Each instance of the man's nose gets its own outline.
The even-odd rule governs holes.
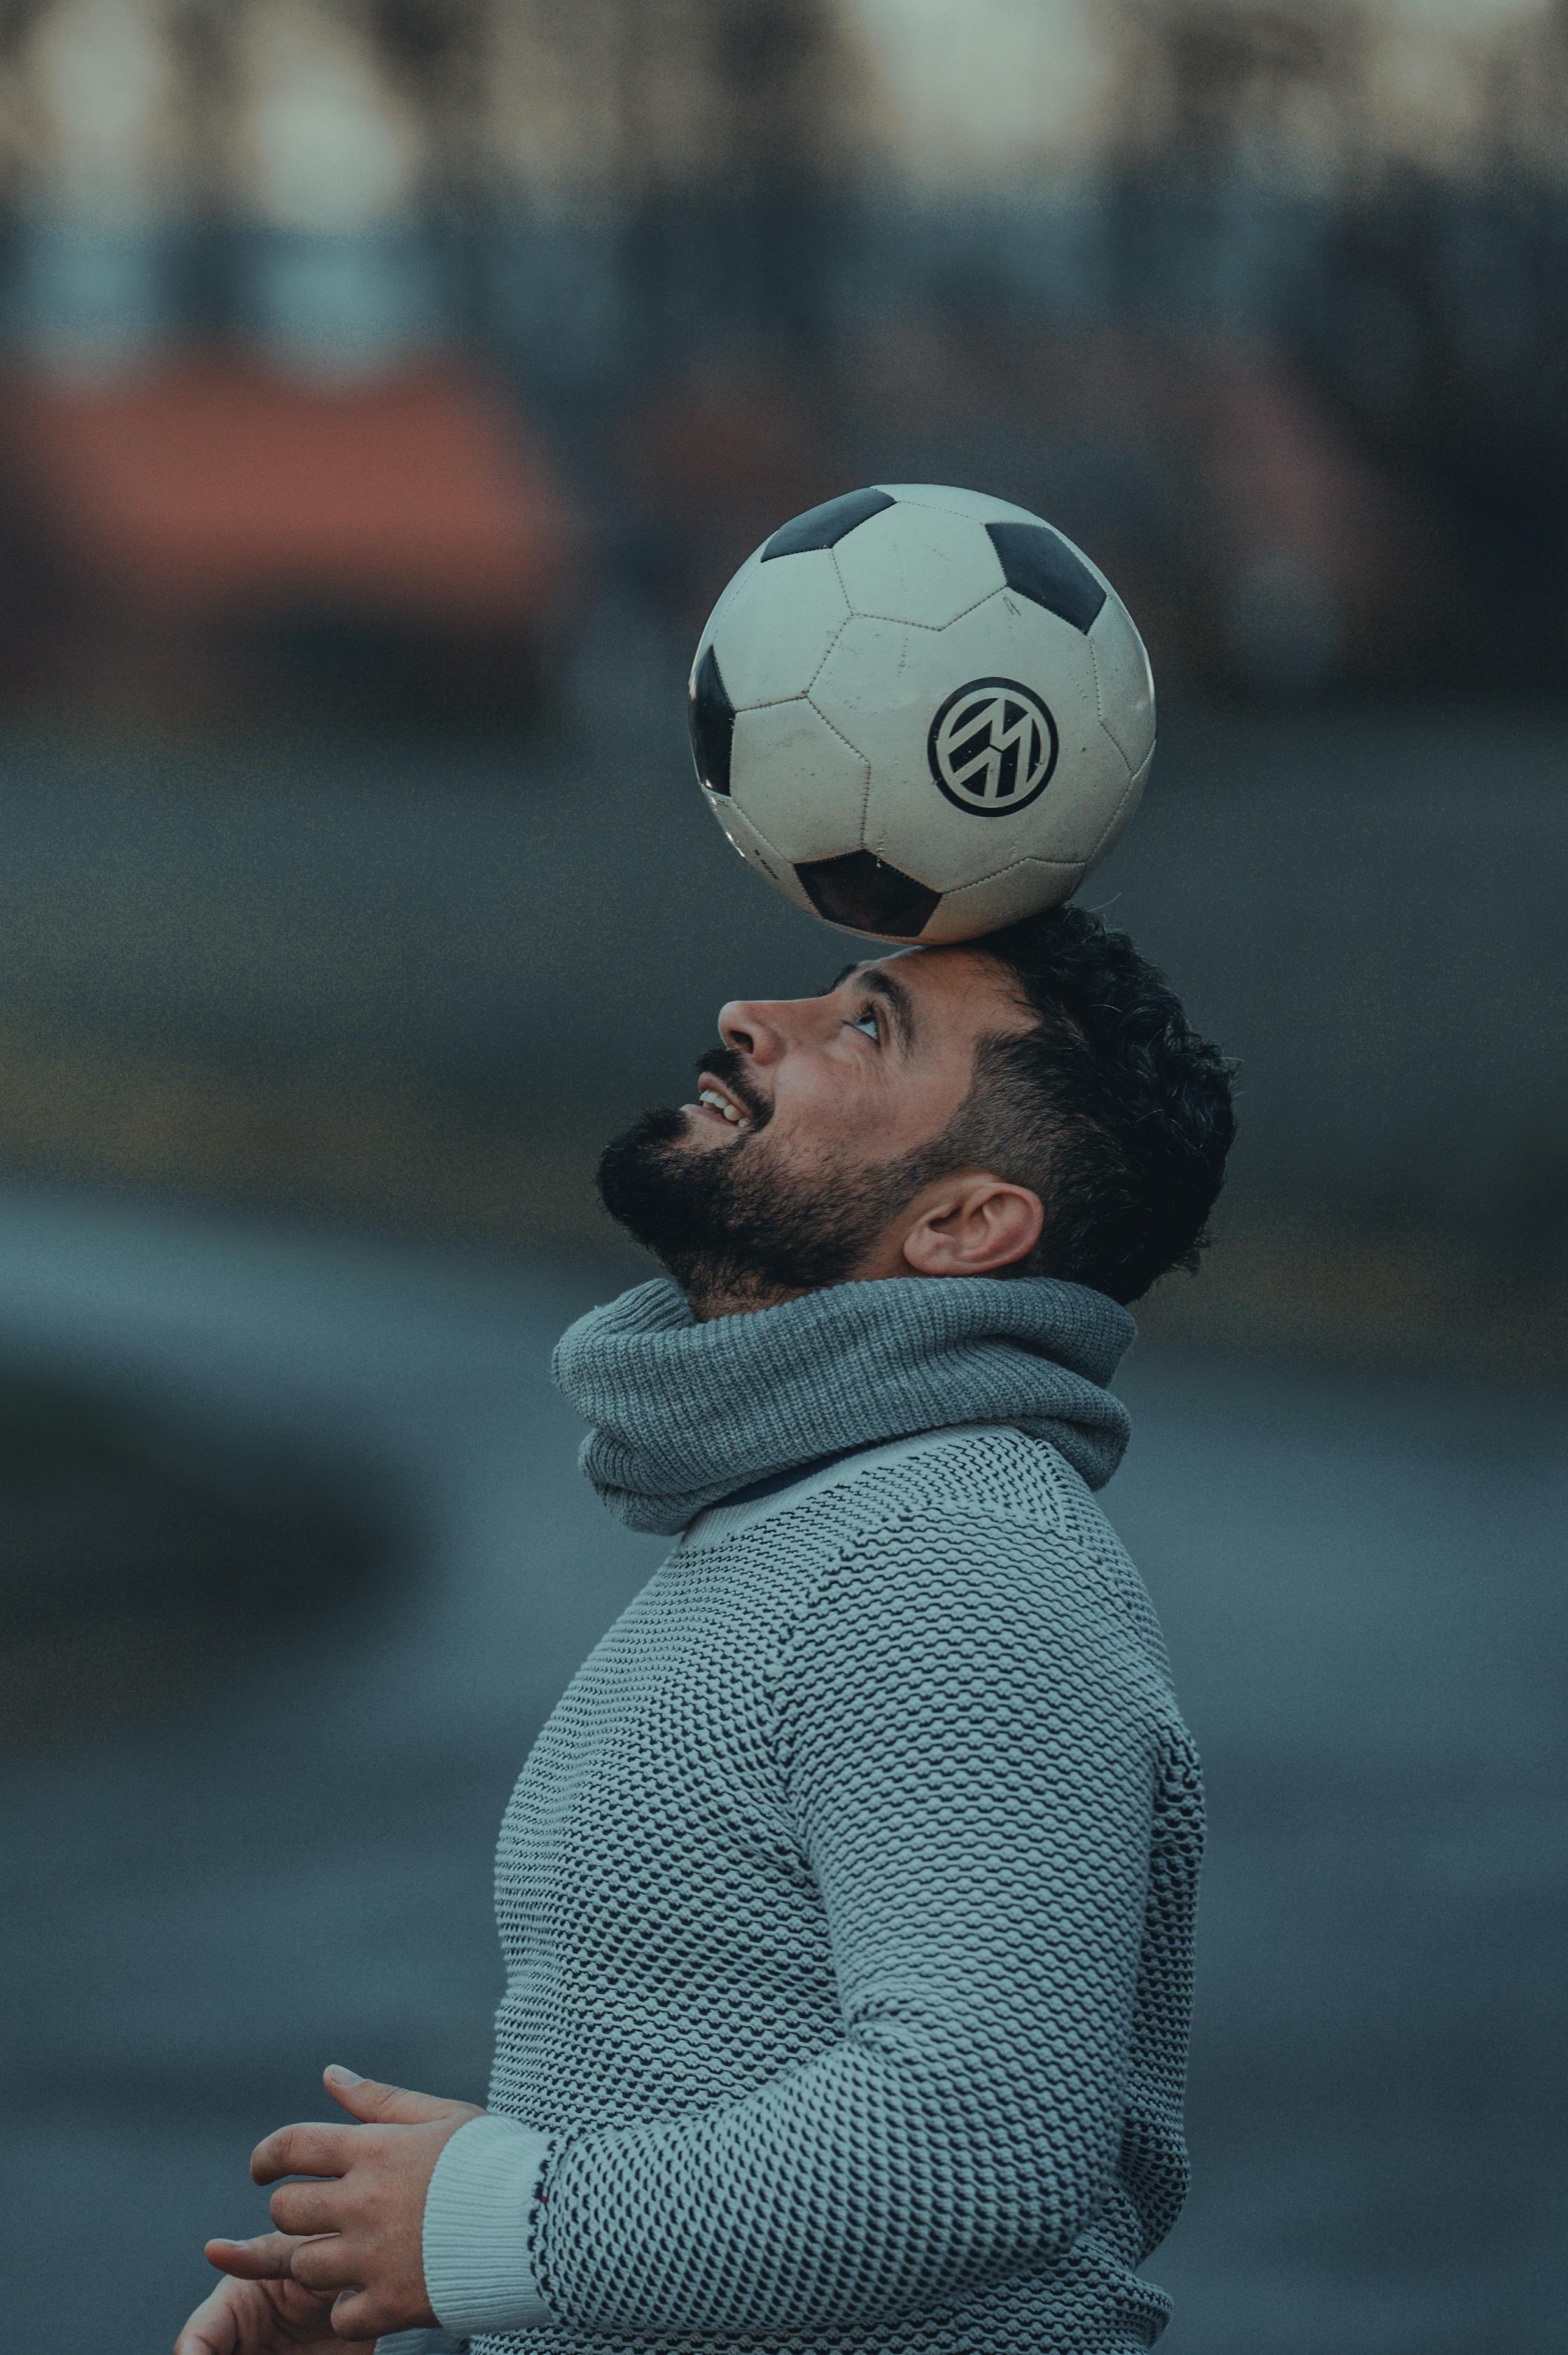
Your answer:
[[[795,1001],[730,1001],[721,1007],[719,1017],[719,1031],[723,1043],[760,1064],[772,1063],[783,1054],[792,1034],[792,1015],[796,1011]]]

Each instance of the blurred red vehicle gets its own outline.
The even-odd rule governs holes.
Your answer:
[[[0,583],[11,646],[0,652],[0,681],[24,700],[155,711],[231,709],[261,698],[270,711],[299,694],[433,700],[447,708],[517,708],[538,700],[575,593],[583,538],[580,521],[540,442],[506,395],[472,367],[449,361],[344,388],[289,380],[240,357],[187,357],[132,380],[79,384],[12,375],[0,396],[5,478],[0,489]]]

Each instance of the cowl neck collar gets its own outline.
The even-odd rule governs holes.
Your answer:
[[[576,1321],[558,1343],[552,1365],[558,1385],[591,1426],[579,1463],[608,1508],[634,1529],[675,1533],[701,1510],[748,1485],[836,1453],[955,1424],[998,1422],[1052,1443],[1092,1487],[1103,1487],[1119,1464],[1131,1429],[1125,1407],[1104,1388],[1137,1330],[1129,1311],[1091,1288],[1047,1278],[910,1277],[837,1284],[765,1309],[698,1323],[677,1285],[663,1276],[640,1284]]]

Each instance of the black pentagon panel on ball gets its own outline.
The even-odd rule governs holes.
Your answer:
[[[719,794],[730,794],[731,751],[735,713],[723,683],[712,645],[708,646],[689,682],[688,718],[693,753],[699,781]]]
[[[865,849],[845,855],[795,865],[795,873],[819,913],[828,922],[875,935],[890,935],[911,940],[917,938],[939,903],[942,894],[914,880]]]
[[[1105,602],[1106,591],[1073,549],[1050,526],[1007,522],[987,524],[986,528],[999,559],[1008,586],[1086,634]]]
[[[887,492],[869,488],[847,494],[807,510],[782,527],[765,542],[762,561],[794,554],[830,549],[861,524],[897,503]]]

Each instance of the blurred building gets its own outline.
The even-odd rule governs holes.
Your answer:
[[[0,474],[0,573],[13,625],[0,689],[25,703],[76,698],[104,644],[101,699],[116,706],[128,671],[101,558],[83,552],[80,405],[134,381],[137,415],[189,405],[192,365],[252,422],[273,398],[276,438],[312,435],[334,470],[368,386],[443,383],[425,421],[436,479],[459,474],[479,410],[501,422],[487,460],[513,563],[511,709],[540,669],[540,615],[571,627],[569,540],[689,630],[740,554],[788,506],[867,475],[972,478],[1042,507],[1104,557],[1147,625],[1161,677],[1264,695],[1313,695],[1343,683],[1555,687],[1568,632],[1563,374],[1568,16],[1544,0],[1434,10],[1401,0],[15,0],[0,13],[0,314],[10,399],[28,416]],[[299,572],[223,602],[209,582],[170,602],[170,691],[197,694],[199,647],[254,629],[267,659],[208,661],[208,701],[303,691],[280,650],[323,628],[451,649],[484,599],[457,587],[449,616],[358,589],[302,547]],[[489,655],[456,666],[476,708],[489,708],[508,672],[492,608]],[[237,426],[233,478],[252,471],[257,460]],[[123,496],[139,464],[133,437],[119,447]],[[434,575],[462,573],[461,527]]]

